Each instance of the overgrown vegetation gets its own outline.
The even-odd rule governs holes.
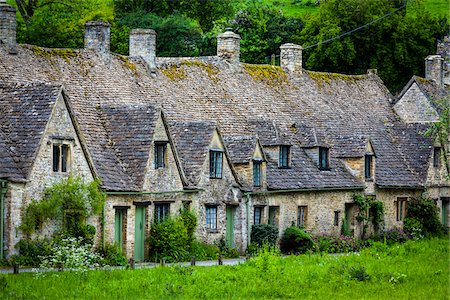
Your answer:
[[[280,249],[283,253],[288,254],[297,254],[304,253],[309,250],[313,248],[314,242],[310,235],[302,229],[292,226],[286,229],[280,241]]]
[[[0,298],[5,299],[15,298],[30,299],[104,298],[135,299],[143,298],[162,299],[174,298],[183,299],[262,299],[283,298],[310,299],[427,299],[431,297],[437,299],[447,299],[449,292],[448,279],[450,275],[448,239],[427,239],[419,241],[409,241],[400,245],[387,246],[383,243],[376,243],[371,247],[354,254],[332,256],[320,254],[280,257],[276,251],[267,249],[247,263],[236,266],[190,267],[177,266],[130,270],[107,270],[89,271],[81,273],[67,272],[46,273],[38,277],[31,273],[22,273],[18,275],[0,275]]]
[[[416,238],[420,238],[422,236],[441,236],[447,232],[446,228],[441,222],[438,215],[438,208],[435,202],[431,199],[424,197],[420,197],[418,198],[412,198],[408,203],[407,216],[404,221],[404,230],[409,234]]]
[[[374,198],[365,196],[360,194],[356,194],[352,197],[358,209],[356,220],[362,225],[361,239],[365,239],[368,228],[370,224],[373,224],[375,232],[376,233],[379,231],[384,221],[384,207],[383,202],[375,200]]]

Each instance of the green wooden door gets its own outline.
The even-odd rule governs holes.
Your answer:
[[[138,207],[140,206],[136,207],[135,220],[135,234],[134,255],[135,262],[144,261],[144,252],[145,230],[145,207]]]
[[[232,247],[234,247],[234,213],[235,209],[234,206],[231,206],[227,205],[226,208],[226,240],[227,246]]]
[[[448,200],[444,199],[442,199],[442,223],[443,225],[447,225],[448,222],[447,217],[447,206],[449,202]]]
[[[123,210],[116,210],[115,215],[115,243],[117,246],[119,251],[122,252],[123,238],[123,233],[122,228],[123,230]]]

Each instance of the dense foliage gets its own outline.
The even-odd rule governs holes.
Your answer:
[[[185,56],[214,55],[216,50],[216,36],[228,26],[241,35],[241,61],[251,63],[278,63],[279,47],[282,43],[295,42],[304,46],[304,64],[309,69],[350,74],[363,73],[370,68],[378,69],[379,75],[393,92],[399,91],[411,76],[423,74],[423,58],[436,52],[436,41],[446,33],[446,19],[438,19],[437,15],[447,15],[448,7],[441,5],[442,14],[424,8],[424,2],[433,2],[429,0],[409,1],[406,7],[363,29],[328,43],[309,48],[308,47],[339,35],[375,20],[399,8],[404,4],[404,0],[331,0],[318,2],[309,0],[281,1],[253,0],[242,1],[232,0],[87,0],[83,1],[73,0],[7,0],[11,4],[19,7],[18,42],[51,47],[82,48],[84,22],[95,19],[111,22],[111,50],[121,54],[128,54],[128,34],[132,28],[154,28],[157,32],[157,56]],[[290,13],[291,8],[304,13]],[[288,12],[284,14],[280,8]]]
[[[438,214],[439,210],[435,202],[431,199],[423,197],[411,199],[408,203],[407,214],[404,224],[405,230],[409,233],[417,235],[422,234],[426,236],[430,236],[441,235],[446,232],[445,226],[441,222]]]
[[[191,267],[179,265],[146,269],[124,270],[112,269],[82,272],[84,273],[67,272],[45,273],[40,276],[28,273],[22,273],[18,275],[0,275],[0,299],[83,299],[87,298],[102,299],[140,299],[144,297],[152,299],[272,299],[393,299],[447,299],[449,292],[448,280],[450,269],[448,239],[431,239],[429,240],[411,241],[400,245],[388,246],[383,243],[376,243],[371,247],[354,254],[332,256],[320,254],[280,257],[277,252],[267,251],[243,264],[235,266]]]
[[[294,226],[287,227],[281,238],[280,243],[280,249],[283,253],[288,254],[293,254],[304,253],[309,250],[313,248],[314,242],[309,234],[303,230]]]
[[[251,233],[251,241],[260,247],[264,244],[266,243],[270,246],[275,246],[277,242],[278,236],[278,229],[276,226],[269,224],[257,224],[252,226]]]

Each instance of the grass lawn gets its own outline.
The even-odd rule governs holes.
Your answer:
[[[64,298],[115,299],[163,299],[172,298],[195,299],[227,299],[236,298],[255,299],[290,298],[343,299],[448,299],[449,292],[449,239],[433,239],[421,241],[410,241],[402,245],[387,246],[380,244],[364,250],[359,254],[340,255],[336,256],[318,254],[284,257],[280,257],[266,252],[244,264],[235,266],[195,267],[160,267],[152,269],[73,272],[38,274],[0,275],[0,299],[60,299]]]

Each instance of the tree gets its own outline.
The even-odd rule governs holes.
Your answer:
[[[430,15],[425,9],[421,0],[409,3],[406,9],[396,10],[402,7],[404,0],[329,0],[320,5],[318,14],[310,16],[306,21],[306,25],[300,36],[297,36],[296,42],[305,46],[304,57],[305,64],[308,68],[321,71],[357,74],[365,73],[367,69],[376,68],[380,76],[391,91],[398,92],[413,74],[423,74],[423,58],[436,51],[436,39],[445,34],[445,23]],[[319,44],[323,42],[373,21],[389,13],[393,14],[360,30],[325,44]]]

